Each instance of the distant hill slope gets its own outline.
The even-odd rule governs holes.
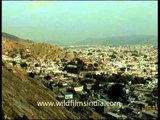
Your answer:
[[[24,42],[33,43],[33,41],[20,38],[14,35],[8,34],[10,33],[2,32],[2,37],[4,37],[11,40],[19,41]]]
[[[90,38],[76,43],[74,44],[78,45],[111,45],[115,46],[122,45],[157,45],[158,41],[158,40],[156,36],[148,35],[141,35],[137,36],[127,36],[113,37],[109,37],[101,39],[94,39]]]
[[[2,37],[4,37],[11,40],[18,41],[22,42],[33,43],[34,41],[20,38],[14,35],[4,32],[2,32]],[[63,46],[67,44],[62,43],[64,42],[53,40],[48,41],[50,40],[47,41],[47,40],[44,41],[40,41],[38,42],[43,42],[51,44],[59,45]]]
[[[33,43],[35,44],[30,44],[28,47],[30,50],[32,54],[31,57],[33,58],[37,58],[51,60],[61,59],[64,55],[65,53],[65,51],[59,47],[53,44],[45,43]]]
[[[73,59],[76,56],[72,53],[71,52],[72,56],[67,56],[69,55],[65,53],[68,52],[64,50],[60,47],[56,45],[47,43],[30,42],[27,41],[23,39],[20,39],[20,38],[13,35],[8,34],[4,33],[3,35],[2,33],[2,52],[4,55],[7,51],[9,56],[13,56],[13,55],[18,52],[19,54],[21,50],[22,52],[23,50],[23,54],[27,56],[28,52],[26,51],[28,48],[30,55],[27,57],[37,59],[58,60],[67,58],[69,60]]]
[[[16,40],[20,40],[20,38],[16,36],[3,32],[2,31],[2,36],[8,38],[9,39]]]
[[[26,49],[28,44],[28,43],[21,42],[13,39],[11,39],[7,37],[2,36],[2,53],[4,54],[6,52],[10,52],[15,50],[13,49]]]

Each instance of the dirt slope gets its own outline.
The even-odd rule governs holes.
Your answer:
[[[25,116],[30,119],[74,119],[78,118],[66,109],[67,108],[61,107],[56,107],[58,106],[52,107],[38,107],[37,105],[37,101],[48,101],[55,102],[54,93],[46,88],[39,82],[35,80],[30,79],[30,80],[24,75],[20,73],[21,72],[14,69],[10,66],[3,65],[2,68],[2,105],[3,115],[4,113],[5,117],[12,118],[19,118]],[[12,73],[12,70],[18,72],[16,73]],[[20,76],[22,77],[17,77]]]

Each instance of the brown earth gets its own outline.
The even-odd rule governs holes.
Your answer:
[[[45,107],[41,107],[37,106],[37,101],[46,101],[53,102],[58,101],[53,97],[55,97],[54,92],[49,90],[50,89],[45,88],[41,82],[37,80],[29,78],[24,74],[8,65],[6,67],[6,63],[2,63],[4,64],[2,67],[2,107],[3,113],[6,117],[11,118],[19,118],[25,116],[26,116],[30,119],[74,119],[78,118],[64,107],[59,106]],[[14,70],[17,73],[13,73]]]
[[[41,59],[42,60],[48,59],[47,60],[59,61],[61,59],[65,59],[63,60],[69,61],[76,57],[76,55],[68,51],[64,50],[58,46],[57,46],[53,44],[45,43],[29,42],[13,40],[9,38],[7,38],[3,36],[2,37],[2,52],[4,55],[7,51],[9,56],[13,56],[16,53],[20,53],[20,51],[23,51],[23,54],[27,56],[27,55],[29,56],[24,58],[28,59],[26,58],[31,58],[39,60]],[[27,50],[28,48],[29,52]]]

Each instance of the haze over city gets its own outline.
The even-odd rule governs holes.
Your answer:
[[[58,41],[62,43],[69,44],[86,39],[91,38],[103,38],[113,36],[118,36],[141,35],[157,35],[157,15],[158,17],[157,8],[157,1],[121,1],[117,2],[113,1],[65,1],[58,2],[58,1],[53,2],[49,1],[44,2],[40,1],[41,2],[33,1],[2,1],[2,31],[18,36],[22,38],[30,39],[34,41],[49,41],[54,43],[54,41]]]

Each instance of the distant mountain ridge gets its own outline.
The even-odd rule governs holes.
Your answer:
[[[157,36],[151,35],[134,35],[132,36],[125,36],[109,37],[103,38],[97,39],[99,38],[93,39],[95,38],[89,38],[85,40],[83,40],[74,44],[79,45],[111,45],[115,46],[124,45],[157,45],[158,43]]]

